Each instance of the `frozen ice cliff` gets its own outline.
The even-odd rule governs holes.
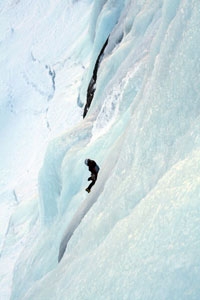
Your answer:
[[[200,171],[200,2],[196,0],[88,0],[26,1],[20,0],[0,4],[1,23],[0,30],[1,71],[1,93],[0,100],[1,178],[0,284],[0,300],[97,300],[106,299],[121,300],[200,299]],[[85,193],[89,173],[84,163],[85,158],[94,159],[101,167],[98,179],[90,194]]]

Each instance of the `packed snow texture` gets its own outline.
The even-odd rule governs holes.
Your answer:
[[[0,299],[23,300],[51,300],[136,299],[141,300],[154,299],[200,299],[200,173],[200,9],[200,2],[196,0],[87,0],[81,1],[69,0],[31,1],[10,1],[0,4],[1,22],[1,69],[5,70],[1,77],[0,121],[1,141],[1,192],[0,270],[0,282],[3,287],[0,291]],[[81,119],[88,86],[97,57],[108,36],[109,40],[98,70],[94,97],[86,118]],[[84,162],[85,158],[94,159],[101,168],[97,182],[89,195],[85,191],[89,174]]]

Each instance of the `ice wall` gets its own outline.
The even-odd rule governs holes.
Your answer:
[[[16,265],[11,299],[53,299],[199,299],[200,254],[198,250],[200,245],[199,210],[200,179],[199,172],[200,138],[200,91],[199,62],[200,46],[199,28],[200,18],[200,3],[194,0],[118,1],[121,14],[111,14],[110,9],[112,1],[102,1],[94,5],[92,14],[103,17],[109,15],[114,21],[105,55],[100,65],[94,98],[87,117],[50,145],[40,175],[40,219],[43,224],[36,239],[32,239],[31,247],[27,245]],[[86,157],[94,158],[101,168],[98,180],[91,194],[87,195],[84,190],[88,173],[83,163]],[[96,57],[96,38],[106,33],[102,22],[102,27],[96,26],[93,30],[93,53],[90,57]],[[57,265],[57,259],[60,245],[67,246],[62,259]],[[84,79],[81,84],[82,94],[86,89],[88,81]],[[92,73],[89,65],[84,76],[88,79]]]

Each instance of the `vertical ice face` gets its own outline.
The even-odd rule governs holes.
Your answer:
[[[99,52],[109,32],[109,39],[98,72],[94,97],[86,118],[73,126],[49,145],[39,179],[40,193],[39,201],[41,226],[36,227],[28,238],[23,251],[16,264],[13,279],[12,300],[25,299],[133,299],[198,299],[200,295],[199,287],[200,265],[199,247],[200,243],[199,185],[200,125],[200,89],[200,62],[199,58],[200,48],[199,26],[200,20],[200,4],[194,0],[162,0],[156,1],[131,0],[127,1],[86,1],[85,12],[91,12],[83,23],[86,33],[66,50],[70,57],[83,58],[85,54],[90,59],[78,79],[80,86],[79,106],[83,105],[92,71]],[[86,157],[91,157],[97,161],[101,168],[95,187],[89,195],[84,192],[88,174],[83,162]],[[81,34],[77,13],[74,17],[75,34]],[[57,259],[60,245],[64,250],[62,260],[57,265]],[[52,6],[52,16],[60,16],[60,12]],[[59,86],[64,79],[56,73],[56,81]],[[37,51],[40,58],[43,54],[38,45]],[[73,2],[72,10],[77,6],[79,2]]]

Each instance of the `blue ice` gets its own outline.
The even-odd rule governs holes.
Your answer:
[[[31,216],[31,223],[25,218],[22,222],[26,239],[15,264],[11,293],[11,300],[81,299],[141,299],[200,299],[199,279],[200,273],[200,226],[200,171],[200,76],[200,39],[199,35],[200,11],[200,3],[194,0],[124,1],[102,1],[96,2],[87,0],[82,3],[78,1],[68,1],[70,20],[75,35],[81,38],[67,48],[61,43],[59,51],[59,59],[64,57],[66,66],[57,78],[56,85],[62,84],[65,73],[77,77],[78,86],[74,83],[72,92],[69,97],[75,94],[80,96],[82,105],[86,99],[86,91],[98,53],[109,34],[109,42],[98,70],[95,94],[91,106],[85,119],[76,118],[66,130],[62,129],[57,137],[49,143],[39,174],[39,186],[38,207],[29,203],[13,215],[13,223],[17,225],[22,215]],[[86,194],[88,171],[83,162],[88,157],[94,159],[101,168],[98,179],[90,194]],[[65,6],[61,0],[56,8],[52,3],[50,15],[59,19]],[[37,52],[41,59],[45,56],[40,44],[37,44]],[[14,235],[10,232],[8,236],[12,245]],[[4,251],[10,251],[8,239]],[[58,23],[58,33],[62,26]],[[80,28],[85,29],[83,36]],[[83,67],[77,70],[77,64]],[[81,108],[77,104],[77,112]]]

